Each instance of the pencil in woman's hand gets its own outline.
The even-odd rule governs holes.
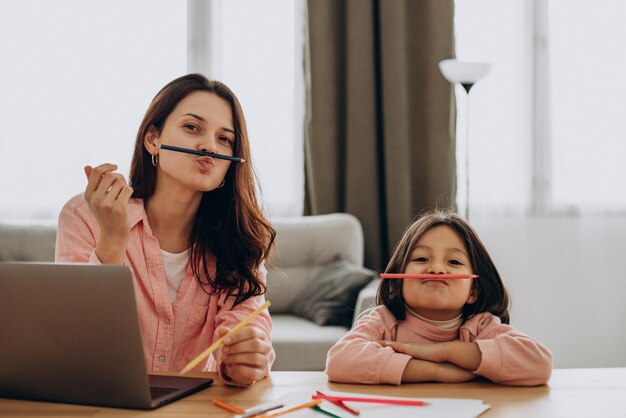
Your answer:
[[[222,159],[242,163],[247,161],[242,158],[213,153],[184,148],[163,144],[161,144],[160,147],[161,149],[185,153],[202,156],[206,156],[214,158]]]
[[[266,302],[246,317],[223,336],[220,338],[199,355],[188,363],[180,372],[181,375],[185,374],[191,370],[212,353],[218,348],[222,345],[224,338],[236,331],[242,328],[246,325],[257,316],[264,310],[271,305],[271,301],[266,301]]]

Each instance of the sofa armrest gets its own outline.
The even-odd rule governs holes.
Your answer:
[[[378,287],[380,280],[374,279],[366,286],[360,291],[356,301],[353,319],[353,326],[356,321],[365,311],[370,309],[376,306],[376,296]]]

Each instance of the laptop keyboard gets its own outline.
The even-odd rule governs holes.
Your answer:
[[[152,399],[155,399],[165,395],[169,394],[178,390],[178,388],[158,387],[151,387],[150,390]]]

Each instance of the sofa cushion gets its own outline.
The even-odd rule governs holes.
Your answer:
[[[364,287],[376,276],[376,272],[353,264],[345,260],[338,259],[328,264],[320,270],[307,288],[300,295],[293,309],[293,313],[310,320],[321,326],[332,325],[337,325],[349,328],[351,326],[354,313],[355,303],[360,290]]]
[[[348,329],[340,326],[319,326],[306,319],[286,314],[273,314],[271,305],[270,310],[273,323],[271,334],[276,357],[272,370],[279,371],[299,370],[308,371],[322,371],[325,367],[327,352],[338,340],[344,336]]]
[[[277,267],[277,270],[268,269],[266,299],[272,301],[272,313],[292,313],[297,300],[301,299],[301,293],[309,287],[321,268],[338,257],[351,262],[356,265],[363,265],[363,235],[360,223],[353,215],[341,213],[323,215],[273,219],[273,223],[277,233],[275,244],[276,248],[270,259],[271,265]]]
[[[0,224],[0,261],[54,261],[54,257],[56,233],[56,225],[18,225]]]

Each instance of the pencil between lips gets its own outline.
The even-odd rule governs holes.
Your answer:
[[[213,153],[184,148],[163,144],[161,144],[160,147],[161,149],[179,152],[191,154],[195,155],[212,157],[214,158],[244,163],[246,160],[242,158]]]
[[[380,276],[381,279],[405,279],[403,278],[412,279],[461,279],[478,278],[478,275],[470,274],[416,274],[394,273],[381,273]]]

